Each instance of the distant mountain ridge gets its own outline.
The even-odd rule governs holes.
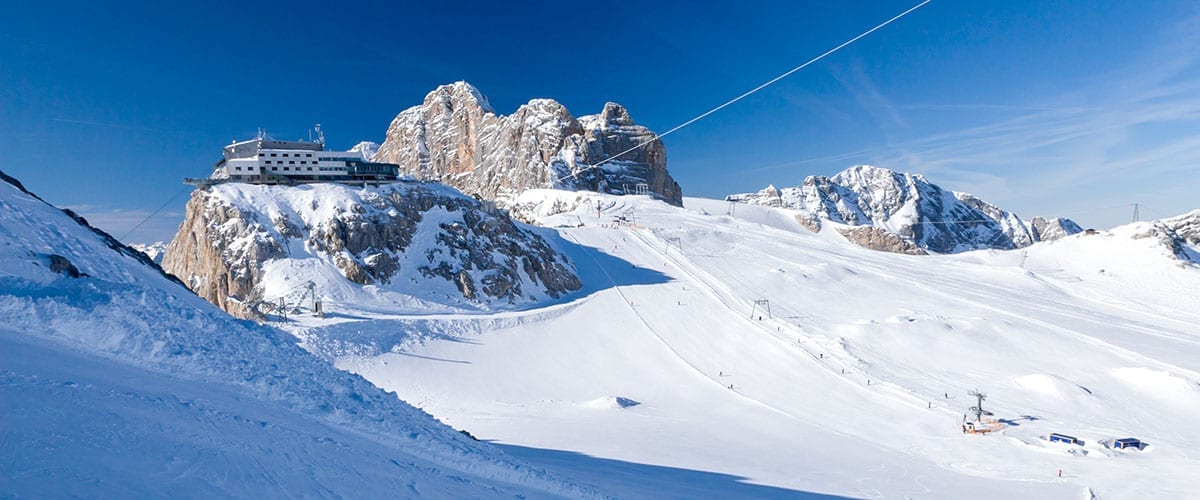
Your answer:
[[[857,165],[830,177],[809,175],[800,186],[778,189],[771,185],[756,193],[735,194],[725,197],[729,201],[786,208],[800,211],[797,220],[816,232],[829,222],[839,226],[839,232],[858,244],[875,249],[904,253],[954,253],[979,249],[1015,249],[1081,232],[1082,228],[1069,219],[1036,217],[1026,220],[970,194],[945,190],[918,174],[901,173],[870,165]]]
[[[422,103],[398,114],[387,130],[386,138],[371,159],[400,165],[401,172],[422,179],[438,179],[466,193],[493,201],[506,208],[513,198],[528,189],[541,188],[582,189],[617,194],[648,193],[676,206],[682,206],[682,191],[666,169],[666,148],[651,130],[634,123],[626,109],[619,104],[608,102],[600,114],[575,117],[561,104],[551,99],[533,99],[508,116],[499,116],[479,89],[463,81],[439,87],[427,95]],[[647,141],[648,144],[599,167],[590,167]]]

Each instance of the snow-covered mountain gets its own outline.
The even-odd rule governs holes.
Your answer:
[[[347,151],[354,152],[359,152],[365,160],[370,160],[380,148],[380,144],[370,141],[361,141]]]
[[[143,254],[121,244],[69,212],[55,209],[0,172],[0,385],[0,487],[6,496],[35,498],[80,497],[172,498],[177,497],[415,497],[590,496],[591,491],[512,460],[495,448],[466,437],[355,375],[340,371],[296,346],[294,340],[282,332],[231,318],[167,276]]]
[[[167,242],[161,241],[150,243],[151,244],[140,244],[136,243],[130,244],[132,248],[145,254],[153,261],[157,264],[161,265],[163,256],[167,246]]]
[[[1113,229],[1113,231],[1134,239],[1148,239],[1154,241],[1171,255],[1182,261],[1200,264],[1200,210],[1194,210],[1189,213],[1174,217],[1145,222],[1137,222]]]
[[[438,179],[469,194],[478,195],[506,207],[515,196],[528,189],[553,187],[627,194],[638,192],[638,184],[645,184],[648,192],[674,205],[681,205],[682,192],[666,169],[666,149],[650,130],[633,122],[624,107],[608,102],[600,114],[575,117],[561,104],[551,99],[533,99],[508,116],[499,116],[476,87],[462,81],[439,87],[426,96],[423,103],[401,112],[389,126],[385,140],[374,157],[375,160],[399,164],[402,172],[424,179]],[[596,168],[587,167],[648,141],[648,145]]]
[[[334,318],[299,318],[284,325],[309,349],[428,410],[443,421],[553,470],[603,482],[606,494],[638,498],[796,498],[809,493],[861,498],[1181,498],[1194,497],[1200,430],[1192,422],[1200,407],[1200,266],[1180,261],[1156,238],[1143,236],[1146,222],[1031,245],[1017,251],[987,250],[918,258],[858,248],[834,231],[814,233],[802,226],[791,209],[738,204],[730,216],[727,201],[687,198],[683,209],[644,198],[534,189],[514,201],[514,215],[557,229],[585,287],[565,304],[496,314],[353,308],[354,304],[333,304]],[[987,435],[964,435],[961,426],[977,388],[1002,428]],[[1151,444],[1143,450],[1113,449],[1113,439],[1134,436]],[[1053,444],[1045,438],[1052,431],[1076,436],[1082,445]]]
[[[786,208],[799,211],[796,218],[815,232],[830,222],[847,238],[869,248],[906,253],[920,253],[922,249],[938,253],[953,253],[984,248],[997,249],[1023,248],[1039,241],[1049,241],[1080,232],[1081,228],[1071,220],[1059,218],[1049,219],[1038,217],[1026,221],[970,194],[944,190],[918,174],[907,174],[867,165],[857,165],[830,177],[809,175],[800,186],[778,189],[771,185],[756,193],[736,194],[726,197],[727,201]]]
[[[338,184],[308,184],[291,187],[226,183],[195,191],[187,205],[185,218],[166,252],[162,267],[185,281],[198,295],[241,317],[261,317],[261,300],[276,304],[282,296],[302,294],[310,281],[317,299],[379,303],[439,304],[450,309],[505,309],[557,298],[581,286],[571,264],[543,236],[547,232],[511,221],[506,215],[449,187],[434,183],[403,182],[381,186],[357,188]]]

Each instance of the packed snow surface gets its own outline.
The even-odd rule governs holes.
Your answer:
[[[595,491],[525,465],[489,445],[475,441],[354,375],[338,370],[295,345],[295,339],[277,330],[234,319],[192,294],[135,254],[9,183],[0,181],[0,490],[0,496],[44,498],[67,497],[333,497],[380,498],[413,497],[593,496]]]
[[[513,213],[559,230],[586,289],[540,308],[489,313],[447,313],[410,307],[357,309],[354,303],[327,303],[328,318],[299,317],[284,325],[310,349],[439,418],[548,469],[600,486],[605,493],[633,497],[792,497],[805,494],[859,497],[977,498],[1186,498],[1200,486],[1200,431],[1193,419],[1200,410],[1200,268],[1179,260],[1152,238],[1132,238],[1126,229],[1074,236],[1013,251],[977,251],[953,255],[911,256],[871,251],[851,245],[836,233],[810,233],[788,209],[740,205],[730,217],[727,202],[689,198],[681,209],[640,197],[537,190],[518,198]],[[983,406],[1004,424],[1002,430],[984,435],[964,435],[961,425],[976,389],[988,394]],[[1139,437],[1150,445],[1142,450],[1114,450],[1107,444],[1122,437]],[[1079,437],[1083,446],[1051,443],[1044,437],[1053,431]]]

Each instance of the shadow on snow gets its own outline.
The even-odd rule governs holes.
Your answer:
[[[535,448],[490,442],[509,455],[567,478],[594,486],[603,494],[627,498],[742,498],[839,499],[846,497],[748,483],[744,477],[728,474],[637,463],[594,457],[575,452]]]

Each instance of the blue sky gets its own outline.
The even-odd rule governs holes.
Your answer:
[[[306,137],[311,124],[321,123],[331,147],[347,148],[360,140],[381,140],[390,119],[438,85],[464,79],[478,87],[502,115],[532,98],[554,97],[578,116],[598,112],[606,101],[622,102],[639,123],[661,132],[819,54],[915,4],[916,0],[849,0],[841,2],[556,2],[200,3],[178,6],[165,3],[24,2],[6,6],[0,33],[0,167],[54,204],[73,207],[119,238],[160,205],[165,209],[126,240],[151,241],[171,238],[187,196],[181,178],[207,175],[222,145],[264,128],[280,138]],[[800,183],[807,175],[830,175],[859,162],[923,174],[943,187],[975,194],[1023,216],[1067,216],[1086,226],[1108,227],[1129,221],[1132,203],[1141,203],[1143,217],[1169,216],[1200,207],[1200,4],[1190,1],[995,1],[935,0],[909,16],[725,110],[667,137],[668,167],[687,195],[708,197]]]

